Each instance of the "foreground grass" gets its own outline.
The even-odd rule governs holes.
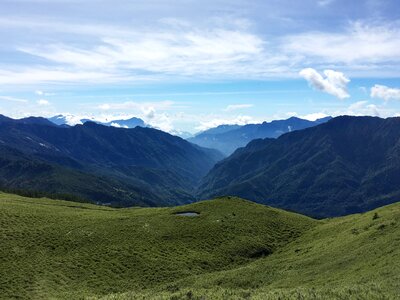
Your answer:
[[[269,256],[237,268],[190,277],[157,291],[152,290],[141,293],[127,293],[110,295],[104,299],[116,299],[120,300],[135,299],[399,299],[400,291],[400,203],[391,205],[366,213],[321,221],[297,239],[281,248]]]
[[[114,209],[86,204],[44,199],[33,199],[7,194],[0,194],[0,297],[4,299],[17,298],[42,299],[46,298],[71,299],[95,296],[99,297],[110,294],[131,291],[144,291],[149,288],[161,293],[165,288],[169,294],[177,289],[175,282],[205,274],[242,267],[280,250],[310,229],[316,226],[319,222],[310,218],[256,204],[235,198],[223,198],[176,208],[150,208]],[[197,217],[186,217],[174,215],[180,211],[194,211],[201,214]]]
[[[346,286],[333,288],[332,287],[314,288],[278,289],[268,289],[264,288],[248,290],[219,288],[201,289],[186,289],[176,292],[150,291],[142,292],[133,292],[121,294],[114,294],[101,298],[101,300],[145,300],[149,299],[160,300],[186,300],[184,299],[201,300],[209,299],[216,300],[241,300],[245,299],[262,300],[282,300],[286,299],[309,300],[362,300],[366,299],[371,300],[394,300],[398,299],[398,294],[385,290],[382,286],[371,284],[367,285]]]
[[[7,194],[0,194],[0,299],[102,299],[106,300],[151,299],[348,299],[397,299],[400,294],[400,202],[366,213],[318,221],[303,216],[229,197],[173,208],[149,208],[115,209],[86,204],[44,199],[33,199]],[[185,217],[174,214],[183,211],[199,212],[198,217]]]

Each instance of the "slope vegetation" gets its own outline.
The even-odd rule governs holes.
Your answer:
[[[60,127],[43,118],[32,118],[15,120],[0,116],[0,152],[1,156],[0,185],[3,189],[42,192],[57,194],[69,194],[78,198],[123,206],[142,205],[166,205],[187,203],[193,201],[193,191],[198,182],[222,155],[216,151],[199,147],[182,139],[154,129],[137,127],[133,129],[128,129],[109,127],[89,122],[72,127]]]
[[[317,217],[337,216],[366,211],[396,201],[400,198],[400,118],[383,119],[370,117],[338,117],[324,124],[311,128],[286,134],[276,139],[255,140],[245,147],[237,150],[233,155],[217,164],[202,181],[199,193],[201,199],[224,195],[234,195],[266,204],[303,213]]]
[[[271,255],[257,260],[239,268],[195,276],[179,281],[162,289],[131,293],[116,294],[102,298],[115,300],[136,299],[268,299],[274,300],[285,299],[398,299],[400,293],[400,202],[367,213],[320,221],[314,226],[297,239],[283,247]]]
[[[287,244],[300,236],[307,230],[314,227],[318,222],[310,218],[234,198],[224,198],[173,208],[147,208],[115,209],[87,204],[45,199],[33,199],[7,194],[0,194],[0,298],[30,298],[37,299],[52,298],[75,299],[84,296],[98,296],[125,291],[161,288],[187,277],[240,267],[281,250]],[[188,217],[175,214],[186,211],[199,213],[197,217]],[[175,289],[174,284],[169,287]]]

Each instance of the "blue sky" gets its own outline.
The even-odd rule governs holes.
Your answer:
[[[50,116],[61,113],[70,115],[71,123],[82,117],[90,117],[102,120],[116,118],[140,117],[152,125],[168,131],[179,130],[194,132],[225,123],[251,123],[296,116],[312,119],[326,115],[374,115],[384,117],[400,115],[400,6],[396,0],[369,0],[357,1],[329,0],[278,1],[210,0],[197,1],[187,0],[108,1],[94,0],[1,0],[0,8],[0,113],[14,117],[31,115]]]

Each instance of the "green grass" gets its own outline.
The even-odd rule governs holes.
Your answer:
[[[304,300],[366,300],[398,299],[398,294],[391,293],[391,291],[385,291],[383,287],[375,284],[369,284],[367,285],[362,285],[335,287],[313,288],[277,289],[273,289],[263,288],[247,290],[234,288],[228,289],[226,288],[214,287],[206,289],[185,289],[175,292],[157,291],[133,292],[121,294],[115,294],[100,298],[103,300],[144,300],[150,299],[161,300],[178,300],[183,299],[203,300],[207,299],[218,300],[241,300],[245,299],[262,300],[285,300],[289,299]]]
[[[44,199],[33,199],[7,194],[0,194],[0,293],[3,298],[30,298],[41,299],[50,297],[72,299],[80,296],[105,295],[112,293],[161,287],[170,282],[196,275],[230,269],[248,264],[264,254],[276,251],[318,223],[309,218],[234,198],[226,198],[202,202],[176,208],[148,208],[114,209],[86,204]],[[199,217],[188,217],[178,216],[173,213],[186,210],[200,212]]]
[[[397,299],[400,294],[400,202],[366,213],[318,221],[296,214],[256,204],[236,198],[222,198],[174,208],[148,208],[114,209],[85,204],[45,199],[33,199],[0,193],[0,298],[60,299],[99,298],[107,300],[152,299]],[[193,211],[201,213],[198,217],[186,217],[174,215],[181,211]]]

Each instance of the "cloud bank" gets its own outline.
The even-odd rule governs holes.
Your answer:
[[[389,77],[399,76],[400,58],[400,28],[396,22],[386,23],[350,22],[335,32],[315,31],[286,32],[280,36],[265,35],[255,30],[251,20],[231,18],[220,20],[211,19],[201,24],[178,19],[160,20],[158,26],[127,27],[101,24],[90,24],[74,25],[42,19],[41,20],[17,18],[0,20],[0,30],[10,30],[21,34],[26,28],[43,32],[40,36],[47,42],[8,44],[9,51],[25,58],[28,63],[24,65],[3,65],[0,71],[0,85],[52,83],[63,84],[69,83],[96,84],[130,82],[128,83],[163,81],[172,78],[176,79],[233,78],[247,79],[294,78],[298,72],[306,66],[312,65],[319,69],[339,68],[348,74],[366,77],[384,74]],[[54,35],[58,38],[46,39],[46,35]],[[71,39],[63,39],[64,34]],[[34,63],[39,59],[40,64]]]
[[[393,100],[400,100],[400,89],[396,88],[390,88],[386,86],[375,84],[371,89],[370,96],[373,98],[378,98],[382,99],[386,101]]]

